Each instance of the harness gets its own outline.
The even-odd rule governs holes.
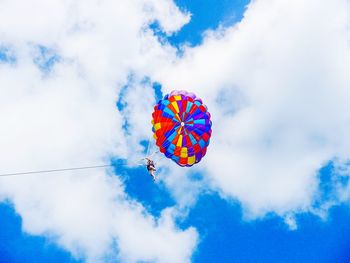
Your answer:
[[[148,166],[146,166],[148,171],[153,170],[151,169],[155,169],[154,164],[154,163],[155,162],[151,161],[146,165]]]

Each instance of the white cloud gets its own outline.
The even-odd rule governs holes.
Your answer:
[[[0,62],[0,80],[1,84],[0,109],[1,128],[0,137],[0,165],[3,172],[35,170],[106,163],[111,156],[126,157],[129,153],[127,149],[129,142],[122,129],[123,119],[116,107],[119,92],[131,73],[142,76],[144,68],[152,69],[168,58],[173,59],[175,52],[171,47],[161,44],[146,26],[156,19],[167,34],[174,32],[189,20],[189,16],[180,12],[172,1],[153,1],[143,0],[121,1],[49,1],[37,0],[28,2],[18,1],[1,1],[0,6],[0,30],[1,46],[8,48],[16,59],[13,63]],[[165,210],[158,219],[153,217],[139,204],[128,197],[119,178],[112,175],[113,171],[90,170],[56,174],[3,177],[0,181],[0,193],[2,200],[9,200],[23,220],[23,230],[31,234],[46,236],[72,253],[78,258],[84,258],[91,262],[121,260],[127,262],[145,261],[168,262],[188,262],[197,242],[197,232],[193,229],[178,229],[174,223],[177,210]],[[39,68],[52,53],[57,58],[51,68],[44,72]],[[50,52],[42,57],[37,45],[43,45]],[[152,100],[151,87],[143,86],[148,100]],[[135,122],[135,129],[145,129]],[[131,93],[130,100],[135,100]]]
[[[263,0],[251,2],[241,23],[229,28],[220,28],[214,32],[208,32],[203,45],[193,48],[186,48],[183,57],[154,73],[153,78],[163,84],[167,91],[178,88],[191,90],[203,99],[212,115],[213,133],[207,156],[202,160],[213,182],[212,187],[220,191],[223,197],[237,199],[242,202],[247,217],[262,216],[271,211],[283,216],[294,212],[313,211],[312,205],[318,194],[318,170],[333,158],[348,158],[350,151],[348,136],[350,132],[350,90],[348,86],[350,79],[349,69],[350,65],[350,2],[345,0],[333,2],[311,0],[284,1]]]
[[[144,220],[140,222],[139,217],[134,211],[129,209],[129,214],[120,218],[120,221],[116,225],[121,247],[121,259],[125,262],[135,262],[141,258],[147,261],[164,262],[184,262],[189,261],[194,246],[196,241],[197,235],[196,231],[192,228],[188,229],[185,233],[174,228],[172,210],[164,210],[160,218],[157,223],[157,231],[156,234],[152,226],[156,223],[150,218],[144,218]],[[134,227],[133,228],[129,227],[131,223]],[[139,234],[143,232],[143,236]],[[153,252],[157,250],[157,254]]]
[[[184,12],[179,16],[180,10],[176,4],[171,0],[165,0],[161,1],[153,0],[145,1],[143,8],[146,13],[150,14],[150,21],[154,21],[154,16],[158,19],[157,21],[164,32],[168,35],[174,32],[179,31],[177,30],[190,21],[190,14]]]

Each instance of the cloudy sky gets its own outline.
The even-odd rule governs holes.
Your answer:
[[[348,262],[350,258],[350,139],[350,0],[344,0],[114,0],[0,0],[0,174],[84,166],[112,164],[106,168],[0,177],[0,262],[300,262]],[[153,156],[157,164],[159,181],[154,183],[140,162],[148,150],[155,153],[156,147],[151,140],[151,113],[156,102],[172,90],[186,90],[196,93],[208,107],[212,117],[213,131],[207,154],[200,163],[190,168],[182,168],[158,153]]]

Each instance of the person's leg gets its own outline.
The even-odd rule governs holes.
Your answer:
[[[154,173],[155,171],[155,169],[151,169],[150,172],[151,175],[154,180],[156,180],[156,177]]]

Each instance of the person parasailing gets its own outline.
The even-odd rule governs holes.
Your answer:
[[[150,175],[150,177],[151,175],[154,181],[157,179],[154,173],[155,173],[156,170],[154,162],[150,159],[146,157],[147,158],[145,158],[147,162],[146,167]]]

